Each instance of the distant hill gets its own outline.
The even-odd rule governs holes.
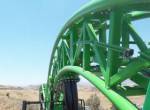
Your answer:
[[[0,85],[0,89],[3,90],[1,89],[8,90],[23,90],[23,88],[18,86],[14,86],[4,85]]]
[[[28,89],[39,90],[40,86],[41,85],[29,85],[25,87],[24,88],[24,89]]]
[[[16,86],[4,85],[0,85],[0,90],[22,90],[27,89],[38,90],[40,86],[41,85],[34,85],[24,86],[20,87],[22,86]]]

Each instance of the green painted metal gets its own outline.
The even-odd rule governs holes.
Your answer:
[[[150,18],[150,0],[92,0],[84,6],[72,16],[70,20],[66,23],[58,35],[51,56],[49,68],[48,75],[47,83],[41,86],[40,90],[44,97],[45,105],[45,110],[63,110],[63,105],[57,101],[64,101],[64,93],[60,92],[58,88],[63,80],[68,79],[77,79],[81,75],[91,83],[111,101],[119,110],[138,110],[126,97],[128,96],[145,94],[149,90],[148,86],[149,82],[149,78],[150,70],[150,50],[145,43],[140,35],[136,31],[132,25],[132,21],[140,20],[146,18]],[[137,87],[126,87],[121,84],[124,80],[129,79],[136,83],[137,83]],[[134,57],[131,48],[130,50],[131,45],[136,45],[139,49],[139,56]],[[149,102],[148,100],[149,96],[148,92],[147,93],[146,98],[144,106],[144,110],[148,110],[147,106]],[[95,69],[96,66],[92,66],[92,63],[97,63],[97,69]],[[133,41],[130,41],[132,37]]]
[[[88,71],[86,71],[80,67],[74,66],[67,66],[65,67],[58,72],[60,73],[56,76],[54,84],[57,84],[59,81],[64,75],[69,73],[69,72],[73,74],[77,74],[82,76],[90,82],[100,91],[111,100],[116,107],[118,107],[119,110],[138,110],[137,108],[126,99],[112,90],[111,89],[107,89],[105,86],[105,82],[90,72]],[[124,105],[125,106],[120,106],[120,105]]]
[[[119,47],[120,43],[121,36],[122,24],[123,20],[121,19],[123,18],[122,14],[122,10],[115,9],[113,10],[112,11],[110,15],[110,25],[109,29],[110,27],[109,36],[109,45],[114,45]],[[116,52],[109,48],[108,51],[108,56],[107,61],[108,59],[107,63],[108,61],[107,66],[107,71],[106,69],[107,73],[105,74],[107,74],[106,85],[109,86],[110,84],[110,77],[116,73],[117,73],[119,65],[120,60],[119,57],[119,52]]]
[[[144,105],[143,110],[149,110],[150,108],[150,84],[149,82],[149,86],[147,90],[146,97]]]
[[[140,1],[134,0],[123,0],[117,1],[119,0],[114,0],[109,2],[105,0],[94,0],[92,1],[86,5],[81,8],[78,12],[76,12],[64,26],[58,35],[58,36],[54,45],[53,51],[52,51],[50,63],[49,67],[49,71],[48,73],[50,76],[51,72],[50,73],[51,69],[51,68],[53,64],[52,62],[55,52],[55,51],[60,40],[62,36],[65,32],[73,23],[81,20],[85,16],[89,13],[91,13],[97,11],[101,11],[110,9],[112,7],[118,6],[122,6],[122,7],[124,6],[129,7],[127,6],[134,4],[132,5],[136,5],[136,4],[140,7],[144,6],[146,9],[146,6],[148,6],[147,8],[150,8],[149,6],[150,2],[149,0],[144,0]],[[133,18],[131,17],[135,18],[133,17],[138,16],[138,14],[134,14],[134,15],[130,17]]]

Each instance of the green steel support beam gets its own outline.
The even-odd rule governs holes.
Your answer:
[[[106,62],[105,55],[106,54],[102,53],[102,51],[99,46],[95,44],[91,44],[92,47],[95,53],[97,59],[100,66],[101,71],[104,77],[106,77],[106,68],[105,70],[106,66]],[[90,38],[90,41],[97,41],[98,43],[97,37],[95,33],[92,25],[90,24],[86,24],[86,29],[88,33],[88,37]]]
[[[82,29],[80,34],[79,37],[78,42],[77,40],[77,44],[78,49],[77,47],[75,53],[74,58],[74,62],[75,64],[79,64],[78,59],[79,61],[79,55],[80,57],[82,47],[83,47],[81,43],[78,43],[79,42],[81,42],[83,38],[83,29]]]
[[[65,43],[66,42],[62,41],[62,51],[63,61],[63,65],[62,63],[63,67],[66,65],[67,65],[67,59],[68,61],[65,49]]]
[[[118,89],[114,91],[116,91],[120,94],[124,96],[134,96],[145,95],[146,92],[145,89],[138,87],[120,87],[116,86],[118,87],[114,89]]]
[[[147,90],[147,91],[145,100],[143,108],[143,110],[150,110],[150,82]]]
[[[131,24],[128,24],[129,33],[130,33],[133,39],[134,40],[141,51],[144,52],[148,49],[145,43],[144,42],[133,28]]]
[[[135,61],[132,61],[132,62],[128,64],[126,68],[121,70],[117,73],[111,77],[110,84],[110,86],[112,86],[123,81],[128,78],[132,77],[133,75],[138,74],[136,73],[140,71],[144,68],[146,68],[150,66],[150,62],[146,60],[139,57],[139,58],[133,60]]]
[[[143,75],[137,74],[132,77],[130,79],[133,81],[146,90],[148,87],[149,79],[144,77]]]
[[[106,32],[107,28],[107,24],[105,20],[101,19],[100,18],[101,25],[99,31],[99,42],[103,43],[104,44],[108,43],[106,42],[107,40]],[[100,52],[104,54],[104,58],[102,58],[106,60],[107,52],[106,48],[104,47],[100,47],[100,51],[101,51],[103,52]],[[106,70],[106,67],[105,68]]]
[[[78,34],[76,33],[78,33],[76,29],[76,26],[75,26],[71,28],[70,31],[70,58],[71,62],[70,60],[71,64],[71,65],[75,65],[73,64],[74,62],[74,58],[76,47],[77,40],[78,38]]]
[[[114,91],[110,89],[107,89],[105,86],[105,82],[92,73],[81,68],[76,66],[67,66],[65,67],[59,71],[58,75],[56,76],[54,85],[56,85],[61,79],[62,77],[63,79],[63,76],[69,73],[72,73],[72,75],[76,74],[80,75],[86,79],[92,84],[107,97],[119,110],[138,110],[137,108],[126,99],[120,95],[118,94]]]
[[[137,12],[133,12],[129,14],[131,16],[131,20],[136,20],[140,19],[138,20],[148,18],[150,17],[150,12],[146,11],[148,12],[140,12],[142,11],[139,12],[135,11]]]
[[[69,53],[69,49],[65,42],[63,42],[63,45],[68,59],[66,60],[70,60],[69,61],[71,64],[70,54]]]
[[[90,44],[83,44],[83,67],[85,70],[89,70],[90,68],[89,69],[90,65]],[[89,41],[89,39],[86,28],[86,21],[83,25],[83,41]]]
[[[57,61],[58,69],[61,69],[61,47],[60,45],[57,49]],[[59,62],[58,63],[58,61],[59,61]]]
[[[123,22],[122,33],[122,47],[127,48],[129,48],[130,38],[127,25],[128,24],[130,23],[130,20],[128,16],[127,15],[123,18]]]
[[[120,47],[120,43],[122,28],[122,20],[123,22],[122,17],[123,13],[122,13],[121,9],[116,9],[112,11],[110,15],[110,23],[109,38],[109,45],[114,45]],[[119,55],[119,52],[114,51],[110,49],[108,49],[107,65],[106,76],[107,74],[106,80],[106,84],[109,88],[110,78],[111,76],[118,72],[119,62],[120,62],[119,57],[120,53]]]

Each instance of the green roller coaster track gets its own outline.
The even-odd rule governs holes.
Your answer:
[[[78,102],[77,87],[76,83],[80,80],[79,76],[81,76],[88,80],[93,85],[111,101],[118,110],[139,110],[127,97],[128,96],[145,95],[145,101],[143,105],[143,110],[150,110],[150,86],[149,82],[150,76],[150,50],[136,30],[132,24],[132,22],[146,18],[150,18],[150,0],[92,0],[84,6],[72,16],[70,20],[67,22],[59,33],[52,52],[50,62],[47,83],[42,85],[40,88],[40,100],[44,102],[42,105],[41,109],[46,110],[78,110]],[[132,87],[121,85],[124,80],[128,79],[136,83],[136,86]],[[136,45],[139,50],[138,55],[134,55],[134,49],[131,49],[131,45]]]

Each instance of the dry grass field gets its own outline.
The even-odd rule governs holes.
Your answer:
[[[0,110],[21,110],[22,106],[22,101],[25,100],[32,101],[36,101],[38,100],[38,96],[39,96],[38,90],[30,88],[31,89],[27,88],[16,88],[8,87],[6,88],[0,88]],[[89,86],[85,87],[82,86],[78,88],[79,93],[78,94],[80,99],[84,99],[86,101],[92,94],[96,94],[99,98],[100,100],[100,104],[103,109],[104,110],[110,110],[110,108],[112,105],[107,98],[100,93],[94,88]],[[144,96],[138,96],[136,97],[130,97],[131,100],[141,106],[142,102],[143,104]],[[37,106],[31,106],[27,108],[29,109],[27,110],[39,110]]]
[[[0,110],[21,110],[22,108],[22,101],[25,100],[33,101],[38,100],[38,92],[37,90],[27,89],[20,89],[14,88],[16,89],[12,88],[14,89],[10,88],[11,89],[7,88],[8,89],[2,88],[4,89],[0,89]],[[36,108],[32,106],[33,107],[29,107],[28,110],[31,110],[31,108],[34,108],[34,110],[38,107],[36,107]]]
[[[102,94],[94,88],[92,87],[86,86],[88,87],[84,87],[80,86],[82,87],[78,88],[79,92],[78,94],[79,98],[84,99],[86,103],[87,99],[91,98],[90,97],[90,96],[95,94],[99,97],[100,101],[101,108],[103,108],[105,110],[109,110],[112,106],[111,102]]]
[[[85,100],[86,101],[91,95],[95,94],[99,97],[100,101],[100,105],[102,109],[103,108],[102,110],[110,110],[112,106],[112,104],[104,95],[94,88],[92,87],[82,87],[79,89],[79,93],[78,94],[80,98]],[[131,102],[132,102],[140,108],[141,108],[141,107],[143,104],[144,100],[144,96],[131,96],[133,97],[129,97],[127,98],[131,100]]]

